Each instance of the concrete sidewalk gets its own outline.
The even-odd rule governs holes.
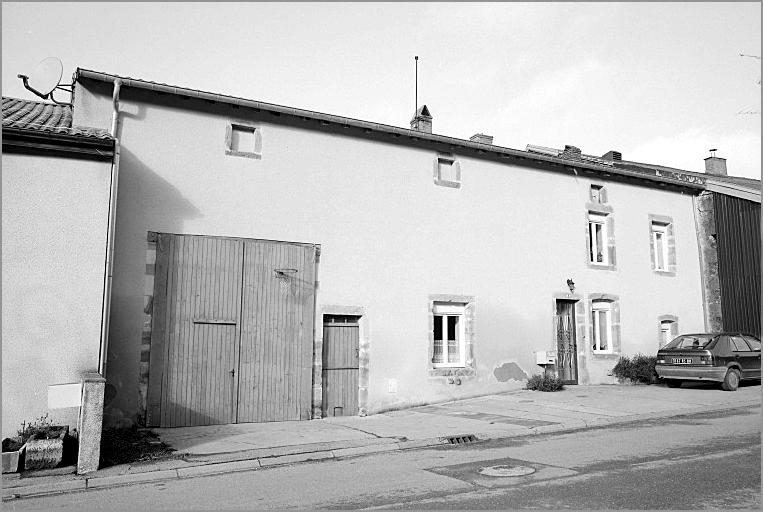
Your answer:
[[[560,392],[550,393],[521,390],[368,416],[327,418],[322,420],[154,429],[160,439],[182,454],[184,458],[106,468],[86,476],[60,475],[40,477],[3,475],[3,500],[57,493],[257,469],[263,467],[314,460],[333,459],[391,451],[514,437],[595,427],[640,420],[746,407],[761,406],[761,385],[747,385],[732,393],[722,391],[710,384],[688,384],[677,390],[660,385],[644,386],[607,385],[591,386],[569,386]]]

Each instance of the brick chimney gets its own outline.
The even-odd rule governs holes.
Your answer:
[[[424,105],[418,109],[410,123],[411,129],[427,133],[432,133],[432,117],[426,105]]]
[[[469,140],[475,142],[485,144],[492,145],[493,137],[494,136],[486,135],[481,133],[477,133],[469,138]]]
[[[611,150],[601,156],[603,159],[613,161],[621,161],[622,159],[622,154],[617,151]]]
[[[581,159],[581,150],[574,146],[569,145],[565,145],[564,149],[561,156],[568,158],[577,159]]]
[[[717,149],[710,149],[711,156],[704,159],[705,163],[705,170],[706,174],[721,176],[727,176],[726,159],[714,156]]]

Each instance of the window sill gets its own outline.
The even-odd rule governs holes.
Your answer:
[[[612,264],[600,264],[589,262],[587,262],[588,266],[588,268],[592,269],[601,270],[605,270],[612,271],[616,270],[616,265]]]
[[[229,156],[237,156],[249,158],[254,159],[261,159],[262,156],[261,153],[247,152],[236,151],[232,150],[226,149],[225,154]]]
[[[438,179],[434,179],[434,184],[445,187],[454,188],[459,188],[461,187],[461,183],[459,182],[443,180]]]
[[[430,367],[428,370],[428,377],[472,377],[476,376],[476,371],[474,368],[461,366],[462,367]]]
[[[619,359],[620,355],[618,354],[607,352],[598,352],[594,351],[593,353],[592,351],[592,356],[597,359],[609,360],[610,359]]]
[[[653,274],[658,275],[670,277],[674,277],[676,276],[676,272],[675,271],[663,270],[653,269]]]

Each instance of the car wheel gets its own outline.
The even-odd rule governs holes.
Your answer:
[[[740,375],[738,370],[734,369],[729,369],[726,374],[723,381],[722,385],[722,389],[726,391],[736,391],[739,385],[740,379]]]
[[[682,383],[682,381],[677,379],[667,379],[666,382],[667,386],[671,388],[676,388],[681,387]]]

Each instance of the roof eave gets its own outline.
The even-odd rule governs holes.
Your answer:
[[[77,135],[11,127],[2,127],[2,146],[7,147],[22,147],[43,150],[51,150],[82,154],[87,154],[107,158],[113,157],[115,150],[115,138],[101,138],[82,135]]]
[[[341,126],[358,128],[366,131],[384,133],[397,137],[407,137],[411,139],[448,145],[454,148],[465,148],[486,153],[492,153],[501,158],[509,158],[546,163],[571,169],[586,169],[605,174],[622,176],[642,181],[662,183],[695,191],[705,190],[703,180],[692,183],[634,172],[599,164],[537,154],[505,147],[482,143],[388,125],[301,109],[225,95],[124,77],[81,68],[77,68],[74,75],[75,84],[81,78],[109,82],[121,80],[121,87],[132,87],[156,92],[229,104],[319,121],[323,124],[333,124]]]

